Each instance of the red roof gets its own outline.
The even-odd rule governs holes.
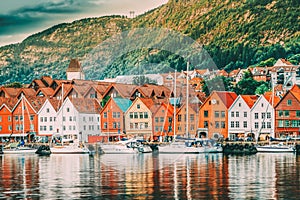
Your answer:
[[[219,97],[224,104],[227,108],[228,109],[230,107],[237,97],[237,94],[235,92],[221,91],[214,91]]]
[[[252,107],[255,103],[258,98],[258,96],[256,95],[241,95],[241,96],[249,107],[249,108],[253,108]]]
[[[280,100],[280,98],[274,94],[273,93],[272,91],[268,92],[265,92],[264,96],[268,102],[272,104],[272,100],[273,102],[272,98],[274,97],[273,107],[275,107],[276,104],[277,106],[277,104]]]

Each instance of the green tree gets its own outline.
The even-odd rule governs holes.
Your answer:
[[[203,80],[202,83],[202,91],[207,95],[205,96],[209,96],[212,91],[232,91],[232,84],[229,78],[227,78],[223,76],[218,76],[208,80]]]
[[[12,82],[14,83],[10,83],[6,85],[5,86],[5,87],[12,88],[22,88],[23,86],[21,83],[17,82]]]
[[[139,76],[137,76],[133,77],[133,84],[138,85],[151,84],[156,85],[157,83],[157,81],[149,78],[150,77],[147,77],[143,75]]]
[[[268,87],[268,83],[264,82],[258,82],[261,84],[256,88],[255,93],[256,94],[260,95],[266,93],[264,92],[270,91],[270,88]]]

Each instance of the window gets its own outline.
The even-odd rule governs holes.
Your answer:
[[[15,116],[15,121],[18,121],[19,117],[17,116]]]
[[[270,119],[271,117],[271,112],[267,112],[267,118]]]
[[[107,118],[107,112],[104,112],[103,114],[103,118]],[[84,120],[85,122],[85,117]]]
[[[290,127],[290,121],[289,120],[285,120],[285,127]]]
[[[265,129],[266,127],[266,126],[265,122],[262,122],[262,128]]]
[[[264,107],[264,105],[265,104],[261,103],[261,107]]]
[[[130,123],[130,129],[133,129],[133,123]]]
[[[148,112],[144,112],[144,118],[148,119]]]
[[[160,122],[164,122],[164,117],[160,117]]]
[[[204,121],[204,128],[208,128],[208,121]]]
[[[236,117],[239,117],[239,112],[237,111],[236,113]]]
[[[231,128],[234,128],[234,121],[231,121]]]
[[[139,112],[139,115],[140,119],[143,119],[143,112]]]
[[[8,127],[9,130],[12,130],[12,126],[10,124]]]
[[[30,124],[30,130],[34,130],[34,125],[32,124]]]
[[[138,112],[134,112],[134,118],[137,119],[138,117]]]
[[[271,122],[267,122],[267,128],[271,128]]]
[[[120,122],[117,122],[117,128],[120,128]]]
[[[69,116],[69,121],[72,121],[72,116]]]
[[[137,104],[137,109],[140,109],[140,104]]]
[[[117,126],[116,122],[113,122],[113,128],[116,129],[117,127]]]
[[[255,129],[258,129],[258,122],[255,122]]]
[[[2,131],[2,126],[0,126],[0,131]]]
[[[292,105],[292,100],[288,99],[290,100],[287,100],[287,105],[290,106]]]
[[[241,107],[241,103],[239,103],[238,106]]]
[[[236,121],[235,126],[236,124],[236,128],[239,128],[240,127],[239,122],[240,121]]]
[[[133,119],[133,112],[130,112],[129,115],[130,115],[130,119]]]
[[[159,129],[158,126],[155,126],[155,130],[157,133]]]
[[[296,117],[300,117],[300,110],[297,110],[296,113]]]
[[[107,122],[104,122],[104,129],[107,129],[107,124],[108,126]]]
[[[278,111],[278,116],[281,117],[283,117],[283,111],[281,110]]]
[[[72,126],[69,126],[69,130],[72,130]]]
[[[215,128],[220,128],[220,122],[219,121],[215,121]]]
[[[283,120],[279,120],[278,123],[278,127],[283,127]]]
[[[224,118],[225,118],[225,111],[221,111],[221,117]]]
[[[148,128],[148,124],[149,123],[145,122],[145,128]]]
[[[40,120],[40,122],[43,122],[43,117],[41,117]]]
[[[208,117],[209,115],[208,111],[206,110],[204,110],[204,117]]]
[[[52,118],[55,119],[53,121],[55,122],[56,121],[56,117]]]
[[[289,117],[289,110],[285,110],[284,113],[285,117]]]
[[[113,118],[116,118],[116,112],[113,112]]]
[[[48,109],[47,107],[46,112],[49,113],[50,111],[49,107]]]
[[[190,120],[189,118],[190,122],[194,122],[194,114],[190,114]]]
[[[137,129],[138,129],[138,123],[134,123],[134,128]]]
[[[8,121],[11,121],[11,116],[8,116]]]
[[[20,121],[23,121],[23,116],[21,116],[19,117]]]
[[[0,122],[2,122],[2,116],[0,116]]]
[[[221,121],[221,128],[225,128],[225,121]]]
[[[66,121],[65,116],[63,116],[63,121]]]
[[[263,119],[265,119],[265,113],[261,113],[262,120]]]
[[[214,116],[215,114],[215,118],[219,118],[219,111],[215,111]]]
[[[63,130],[65,131],[66,130],[66,126],[63,126]]]
[[[258,119],[258,113],[254,113],[255,120],[256,119]]]
[[[244,121],[243,123],[243,127],[246,128],[247,128],[247,121]]]
[[[181,115],[178,115],[178,122],[181,122]]]
[[[105,122],[104,125],[104,129],[106,129],[107,124]],[[83,129],[86,130],[86,125],[85,126],[84,124]]]
[[[66,108],[67,112],[70,112],[70,108]]]
[[[172,121],[172,117],[168,117],[168,122],[171,123]]]
[[[234,117],[234,112],[231,112],[231,117]]]
[[[53,130],[53,126],[50,125],[49,128],[50,132],[51,131]]]
[[[158,123],[159,121],[159,117],[155,117],[155,122]]]
[[[244,117],[247,117],[247,112],[244,112]]]

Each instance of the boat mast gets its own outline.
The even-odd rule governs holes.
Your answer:
[[[25,131],[25,126],[24,111],[24,97],[22,93],[22,99],[21,103],[22,109],[22,134],[23,140],[24,142],[24,136],[25,134],[24,129]]]
[[[176,131],[175,133],[176,127],[176,107],[177,103],[176,92],[176,70],[175,68],[174,81],[174,107],[173,120],[174,118],[173,122],[173,126],[174,126],[173,130],[174,136],[173,135],[174,139],[173,137],[174,140],[176,136]]]
[[[64,92],[64,84],[62,81],[62,88],[61,103],[61,107],[62,111],[61,109],[62,116],[61,123],[61,138],[62,136],[61,140],[63,145],[63,106]]]
[[[188,119],[188,115],[189,111],[188,110],[189,94],[189,85],[188,80],[189,66],[189,62],[187,62],[187,68],[186,83],[186,136],[189,137],[188,126],[189,128]]]

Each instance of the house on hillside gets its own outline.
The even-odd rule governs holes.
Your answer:
[[[252,134],[251,123],[251,109],[254,104],[258,98],[258,96],[254,95],[239,95],[228,109],[228,132],[229,140],[233,140],[241,138],[251,137],[254,138]]]
[[[206,138],[212,138],[217,139],[221,137],[228,138],[228,130],[227,126],[228,118],[228,110],[237,97],[236,93],[232,92],[222,91],[213,91],[207,99],[203,103],[200,107],[199,116],[198,131],[198,136]]]
[[[85,75],[81,66],[81,65],[77,59],[71,59],[71,60],[68,67],[66,71],[67,76],[67,80],[71,80],[76,79],[84,80],[85,79]]]

